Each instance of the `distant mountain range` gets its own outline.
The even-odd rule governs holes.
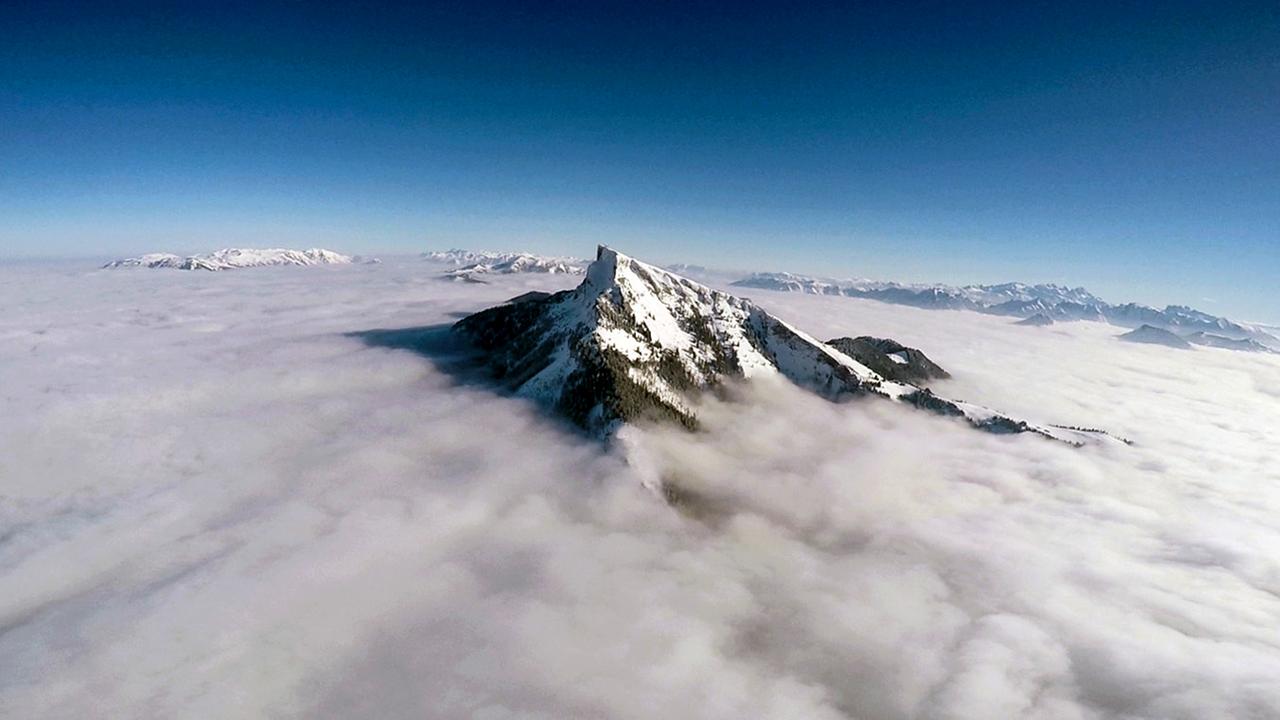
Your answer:
[[[1242,350],[1280,349],[1280,340],[1259,326],[1239,323],[1180,305],[1171,305],[1161,309],[1134,303],[1112,305],[1081,287],[1072,288],[1053,284],[1013,283],[959,286],[899,283],[864,280],[831,280],[787,273],[755,273],[731,284],[739,287],[874,299],[883,302],[930,309],[959,309],[1027,319],[1038,318],[1033,324],[1047,324],[1046,320],[1061,321],[1086,320],[1106,322],[1125,328],[1139,328],[1146,325],[1180,335],[1201,335],[1199,344]]]
[[[890,373],[918,381],[947,375],[920,352],[883,338],[843,338],[824,344],[751,303],[601,246],[578,288],[552,293],[529,293],[460,320],[453,329],[482,352],[482,362],[499,384],[560,414],[593,435],[607,437],[627,422],[648,420],[673,422],[692,429],[698,425],[696,395],[732,379],[777,375],[832,401],[858,397],[883,397],[965,421],[978,428],[996,433],[1031,433],[1078,445],[1103,434],[1024,422],[973,404],[940,397],[917,383],[887,378],[853,357],[860,357]]]
[[[130,267],[215,271],[270,266],[305,266],[380,262],[376,259],[345,255],[329,250],[316,248],[305,250],[271,248],[267,249],[227,248],[210,253],[185,256],[166,253],[155,253],[113,261],[102,266],[109,269]]]
[[[435,251],[422,253],[423,259],[453,266],[451,270],[445,272],[444,277],[460,281],[483,282],[484,275],[525,273],[564,274],[582,274],[589,262],[578,258],[541,256],[522,252],[495,252],[452,249],[445,251]]]

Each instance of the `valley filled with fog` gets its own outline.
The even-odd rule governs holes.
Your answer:
[[[500,275],[484,283],[441,280],[438,264],[392,257],[377,265],[258,268],[226,273],[94,269],[82,262],[0,265],[0,716],[31,718],[134,717],[814,718],[899,719],[1274,718],[1280,707],[1280,355],[1123,344],[1117,327],[1085,321],[1035,328],[968,311],[932,311],[859,299],[725,287],[818,338],[875,334],[921,349],[953,374],[937,391],[1039,422],[1102,428],[1134,442],[1076,448],[1029,435],[1000,436],[875,398],[835,405],[780,381],[742,384],[701,406],[703,431],[629,427],[611,447],[587,438],[535,406],[450,374],[424,353],[368,342],[369,330],[437,327],[526,291],[572,288],[576,275]],[[669,478],[698,500],[695,508],[673,508],[647,486]]]

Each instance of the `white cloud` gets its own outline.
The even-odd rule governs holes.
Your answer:
[[[650,429],[630,435],[631,463],[570,433],[528,405],[458,383],[416,353],[369,347],[345,332],[433,323],[532,288],[550,288],[572,279],[510,277],[488,286],[436,282],[412,261],[373,267],[272,270],[221,276],[2,269],[0,337],[0,707],[19,717],[355,717],[1152,718],[1267,717],[1280,714],[1280,465],[1280,363],[1275,358],[1207,349],[1184,353],[1114,342],[1115,329],[1091,323],[1027,329],[990,316],[917,310],[848,299],[754,293],[760,303],[818,336],[879,333],[922,348],[957,376],[942,391],[1035,420],[1102,426],[1134,439],[1136,446],[1075,450],[1033,437],[996,437],[884,402],[833,406],[783,384],[735,388],[736,401],[707,401],[705,434]],[[677,514],[640,486],[654,474],[676,481],[691,499]]]

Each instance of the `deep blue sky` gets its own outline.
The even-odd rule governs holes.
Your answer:
[[[173,3],[181,9],[131,4],[0,3],[0,256],[107,255],[154,250],[206,250],[228,245],[328,246],[347,251],[412,251],[456,245],[588,254],[600,240],[650,260],[902,279],[964,282],[1014,279],[1082,284],[1115,301],[1183,302],[1246,319],[1280,319],[1280,2],[1260,3],[806,4],[806,8],[748,3],[459,3],[367,6]]]

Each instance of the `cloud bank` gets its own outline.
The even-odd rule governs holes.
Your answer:
[[[417,353],[365,345],[349,333],[380,327],[435,325],[528,289],[556,289],[573,279],[509,276],[486,286],[441,282],[411,259],[372,267],[281,269],[226,275],[88,272],[65,265],[0,267],[0,377],[0,708],[13,717],[750,718],[1259,718],[1280,716],[1280,359],[1208,349],[1182,353],[1114,341],[1115,328],[1090,323],[1025,329],[985,315],[925,311],[842,298],[755,293],[765,308],[817,335],[882,334],[923,349],[956,376],[938,390],[1035,420],[1101,426],[1137,441],[1134,447],[1069,448],[1034,438],[992,436],[885,402],[831,405],[783,384],[756,383],[704,404],[705,433],[639,429],[610,451],[582,439],[523,402],[458,383]],[[643,487],[660,477],[683,491],[678,512]]]

